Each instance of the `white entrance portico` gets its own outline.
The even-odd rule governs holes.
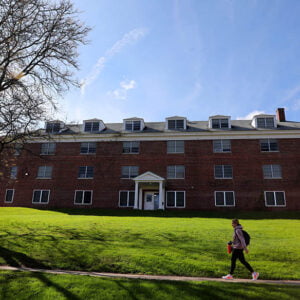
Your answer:
[[[149,171],[148,171],[132,179],[135,181],[135,192],[134,209],[145,210],[165,209],[165,200],[164,202],[165,194],[165,189],[164,185],[165,179]]]

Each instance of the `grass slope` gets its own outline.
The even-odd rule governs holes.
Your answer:
[[[231,221],[232,213],[158,212],[152,213],[119,211],[73,210],[49,211],[24,208],[0,208],[0,264],[8,264],[14,266],[24,265],[34,267],[94,271],[129,273],[162,274],[172,274],[177,275],[219,277],[228,273],[230,262],[230,257],[226,252],[226,242],[232,238]],[[300,279],[300,222],[297,218],[298,213],[289,213],[277,214],[276,213],[235,213],[251,236],[250,252],[246,257],[253,267],[261,273],[261,278],[268,279]],[[248,271],[238,263],[236,273],[237,277],[250,278]]]

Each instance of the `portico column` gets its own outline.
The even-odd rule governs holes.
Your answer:
[[[139,192],[139,184],[136,180],[135,185],[135,192],[134,205],[134,209],[138,209]]]
[[[139,210],[142,210],[142,206],[143,196],[142,188],[140,188],[139,191],[139,208],[138,206]]]
[[[164,211],[165,207],[164,200],[165,196],[164,198],[164,192],[163,183],[161,180],[159,183],[159,209],[163,209]]]

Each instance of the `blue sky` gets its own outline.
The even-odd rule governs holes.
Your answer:
[[[177,115],[187,117],[188,120],[208,120],[209,116],[218,114],[229,115],[232,119],[243,118],[258,112],[274,114],[277,107],[285,107],[287,120],[300,121],[300,0],[139,0],[73,0],[75,6],[82,12],[81,17],[92,29],[88,37],[91,43],[80,48],[80,71],[75,74],[82,84],[82,88],[70,90],[61,101],[59,118],[68,122],[79,122],[96,117],[106,122],[122,122],[123,118],[142,117],[146,122],[164,121],[166,117]]]

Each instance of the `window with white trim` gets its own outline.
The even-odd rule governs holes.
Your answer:
[[[12,189],[7,189],[6,192],[5,197],[5,201],[3,202],[8,203],[12,203],[13,201],[14,195],[14,191],[16,190]]]
[[[38,171],[37,178],[41,178],[50,179],[52,178],[52,166],[40,166],[38,169]]]
[[[283,191],[266,191],[264,192],[265,198],[265,206],[272,207],[276,206],[281,207],[285,207],[286,205],[285,192]]]
[[[78,172],[78,178],[81,179],[92,179],[94,176],[94,167],[90,166],[80,166]]]
[[[92,204],[92,197],[93,191],[91,190],[77,190],[75,191],[74,200],[74,204],[77,205],[88,205]]]
[[[134,178],[135,177],[139,175],[139,167],[137,166],[122,166],[122,171],[121,178],[126,179]]]
[[[224,128],[229,128],[229,119],[227,118],[213,118],[211,121],[211,125],[213,129]]]
[[[123,143],[123,153],[134,154],[135,154],[139,153],[140,143],[141,142],[135,141],[126,141],[124,142]]]
[[[84,125],[84,132],[99,132],[100,130],[100,122],[98,121],[94,121],[96,122],[85,122]]]
[[[169,208],[184,208],[185,206],[185,192],[183,191],[167,191],[166,194],[166,206]]]
[[[133,191],[120,191],[119,194],[119,207],[132,207],[134,206],[135,192]]]
[[[34,190],[33,193],[32,203],[37,204],[45,204],[49,203],[50,190]]]
[[[55,154],[56,147],[56,143],[42,143],[41,146],[41,155],[51,155]]]
[[[49,133],[58,133],[60,131],[61,127],[61,123],[57,122],[48,122],[46,125],[46,132]]]
[[[10,178],[12,179],[16,179],[17,178],[18,168],[17,166],[12,166],[10,169]]]
[[[185,177],[185,166],[181,165],[175,165],[171,166],[167,166],[167,178],[170,179],[184,179]]]
[[[213,140],[213,151],[214,153],[231,152],[231,140],[224,140],[220,139],[222,140]]]
[[[96,152],[96,142],[82,142],[80,146],[80,154],[95,154]]]
[[[260,148],[261,152],[278,152],[279,150],[278,145],[278,141],[275,139],[262,139],[264,140],[260,140]]]
[[[214,168],[214,174],[216,179],[231,179],[233,177],[232,166],[230,165],[215,165]]]
[[[184,141],[175,140],[173,141],[167,141],[167,153],[184,153]]]
[[[274,118],[272,117],[258,117],[256,121],[257,127],[260,128],[274,128],[275,126]]]
[[[233,191],[215,191],[215,206],[235,206],[235,196]]]
[[[279,165],[263,165],[263,174],[265,179],[278,179],[282,178],[282,173],[281,166]]]
[[[139,120],[128,120],[126,121],[125,122],[125,130],[128,131],[141,131],[141,121]]]
[[[184,124],[185,122],[184,121],[186,120],[182,119],[169,119],[171,120],[167,120],[168,124],[168,129],[171,130],[185,129],[185,124]]]

